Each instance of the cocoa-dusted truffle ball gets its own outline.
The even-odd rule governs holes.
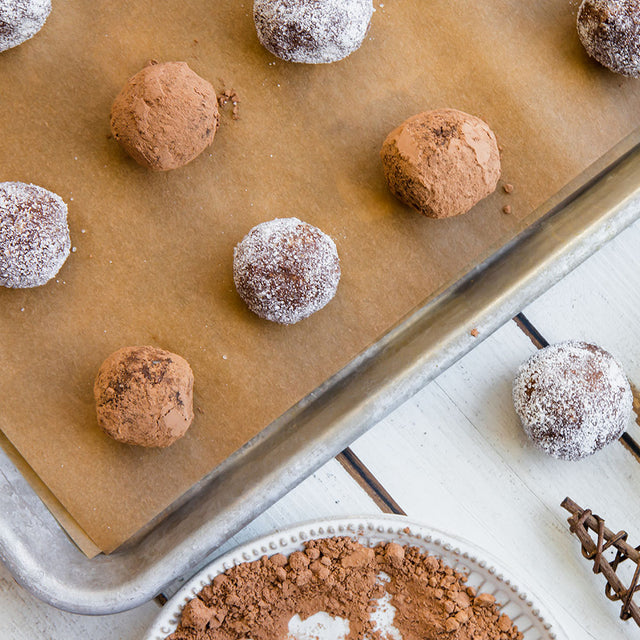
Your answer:
[[[500,174],[500,156],[495,136],[486,123],[474,116],[452,109],[443,109],[421,113],[408,119],[389,134],[382,146],[381,155],[385,174],[390,190],[403,202],[413,207],[428,217],[443,218],[463,214],[495,190]]]
[[[283,324],[294,324],[324,307],[334,297],[340,278],[340,265],[335,243],[330,237],[315,227],[295,218],[273,220],[256,225],[235,248],[233,268],[236,289],[251,311],[263,318]]]
[[[588,54],[598,62],[612,71],[626,76],[640,77],[640,0],[584,0],[578,9],[577,26],[580,39]]]
[[[193,374],[187,361],[175,354],[150,346],[122,348],[110,355],[101,366],[95,381],[94,390],[98,423],[107,434],[120,442],[147,447],[167,447],[183,436],[193,420]]]
[[[628,423],[632,408],[632,395],[629,384],[621,366],[611,354],[597,346],[580,341],[570,341],[543,348],[520,367],[513,386],[513,399],[515,407],[526,433],[537,446],[552,456],[567,460],[577,460],[590,455],[620,437]]]
[[[302,63],[330,63],[343,59],[360,47],[368,30],[373,11],[372,0],[254,0],[254,19],[259,40],[264,47],[275,55],[286,61]]]
[[[51,11],[51,0],[0,0],[0,52],[18,46],[35,35],[43,26]]]
[[[10,288],[28,288],[43,285],[56,275],[68,256],[70,249],[70,237],[67,222],[67,206],[59,196],[39,186],[17,182],[0,182],[0,285]]]
[[[216,93],[211,84],[193,72],[185,62],[174,62],[158,63],[152,62],[128,81],[113,103],[111,114],[111,127],[114,137],[131,156],[140,164],[151,169],[165,171],[181,167],[192,160],[211,144],[218,126],[219,117]]]

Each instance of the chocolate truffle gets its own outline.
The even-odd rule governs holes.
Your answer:
[[[119,442],[147,447],[167,447],[183,436],[193,420],[193,374],[188,363],[181,356],[150,346],[124,347],[110,355],[101,366],[95,381],[94,390],[98,423],[107,434]]]
[[[636,78],[640,76],[640,0],[584,0],[578,9],[577,26],[580,39],[588,54],[602,65],[617,73]]]
[[[309,316],[325,306],[335,295],[340,277],[340,265],[335,243],[330,237],[315,227],[295,218],[273,220],[256,225],[235,248],[233,268],[235,286],[239,294],[251,311],[263,318],[282,324],[293,324]]]
[[[178,168],[190,162],[212,143],[219,121],[216,93],[211,84],[192,71],[185,62],[151,63],[128,81],[113,103],[111,114],[111,129],[114,137],[131,156],[140,164],[151,169],[162,171]]]
[[[302,63],[330,63],[343,59],[360,47],[368,30],[373,11],[372,0],[254,0],[254,20],[259,40],[263,46],[275,55],[286,61]]]
[[[70,237],[67,222],[67,206],[59,196],[39,186],[17,182],[0,182],[0,285],[10,288],[28,288],[43,285],[56,275],[68,256],[70,249]]]
[[[611,354],[595,345],[577,341],[569,341],[541,349],[520,367],[513,385],[514,406],[526,433],[537,446],[552,456],[566,460],[577,460],[592,454],[620,437],[628,423],[632,408],[632,395],[629,384],[621,366]]]
[[[413,207],[426,216],[434,218],[445,218],[465,213],[481,200],[495,190],[500,174],[500,156],[495,136],[486,123],[474,116],[452,109],[443,109],[421,113],[408,119],[389,134],[382,146],[381,157],[385,174],[390,190],[403,202]]]
[[[43,26],[51,10],[51,0],[0,0],[0,52],[18,46],[35,35]]]

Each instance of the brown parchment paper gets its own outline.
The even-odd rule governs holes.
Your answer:
[[[38,476],[99,548],[110,552],[171,503],[212,468],[360,352],[416,306],[518,232],[524,217],[640,124],[640,83],[613,75],[586,58],[575,32],[575,6],[564,0],[486,0],[386,0],[379,4],[364,46],[345,61],[323,67],[281,63],[260,47],[253,26],[250,1],[85,2],[57,2],[44,30],[30,42],[0,55],[0,179],[34,182],[57,192],[68,202],[74,252],[53,282],[36,290],[0,290],[0,428]],[[377,155],[382,141],[391,129],[416,111],[451,106],[480,116],[492,126],[503,149],[503,177],[516,188],[510,197],[500,189],[468,214],[452,220],[431,221],[397,203],[387,192]],[[220,90],[233,87],[241,97],[240,121],[226,115],[212,147],[187,167],[161,175],[136,166],[109,136],[109,107],[123,83],[150,59],[183,60]],[[235,294],[232,279],[232,248],[254,224],[278,216],[299,216],[334,237],[341,256],[343,276],[336,299],[321,312],[294,327],[276,326],[251,315]],[[92,383],[100,363],[113,349],[133,344],[155,344],[188,359],[196,376],[196,419],[187,436],[168,450],[150,451],[114,443],[96,427]],[[508,202],[514,210],[509,217],[500,210]]]
[[[88,558],[93,558],[102,551],[96,546],[46,485],[27,463],[3,433],[0,432],[0,445],[11,461],[27,481],[49,510],[54,517],[78,547]],[[4,517],[10,517],[12,514],[3,514]]]

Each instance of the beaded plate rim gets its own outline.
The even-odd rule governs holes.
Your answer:
[[[327,518],[304,522],[270,533],[238,546],[213,561],[185,582],[184,586],[165,604],[142,640],[165,640],[167,636],[175,631],[184,605],[217,576],[233,566],[279,552],[290,553],[298,549],[308,540],[333,536],[372,537],[379,541],[432,547],[436,556],[440,550],[445,563],[451,556],[466,569],[477,572],[512,594],[510,601],[500,603],[505,606],[510,602],[517,601],[529,621],[542,628],[545,635],[539,640],[568,640],[567,636],[546,608],[541,606],[537,598],[518,587],[513,579],[513,573],[504,571],[500,563],[487,552],[473,543],[459,537],[400,516],[353,517]]]

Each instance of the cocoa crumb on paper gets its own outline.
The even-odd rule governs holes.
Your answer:
[[[514,187],[513,185],[509,183],[505,183],[503,186],[503,189],[505,193],[510,194],[514,191]]]
[[[239,109],[240,99],[237,93],[234,89],[225,89],[218,97],[218,101],[220,108],[224,108],[230,102],[232,106],[232,120],[239,120]]]
[[[474,338],[479,336],[479,332],[477,328],[475,328],[470,331],[470,335],[474,337]]]
[[[167,640],[285,640],[289,637],[287,624],[296,613],[304,620],[321,611],[349,621],[347,640],[360,640],[367,636],[380,640],[387,640],[388,635],[375,628],[370,616],[380,598],[386,594],[395,610],[393,624],[405,640],[421,640],[442,638],[448,640],[523,640],[523,635],[505,614],[501,614],[494,596],[485,593],[477,594],[473,588],[466,585],[466,576],[414,547],[404,546],[392,542],[368,548],[346,536],[307,541],[303,551],[293,552],[287,557],[280,553],[236,566],[219,575],[184,607],[178,629]],[[379,580],[381,572],[388,577],[388,581]]]
[[[504,214],[508,215],[512,213],[512,208],[510,205],[507,205],[503,206],[502,210]]]

